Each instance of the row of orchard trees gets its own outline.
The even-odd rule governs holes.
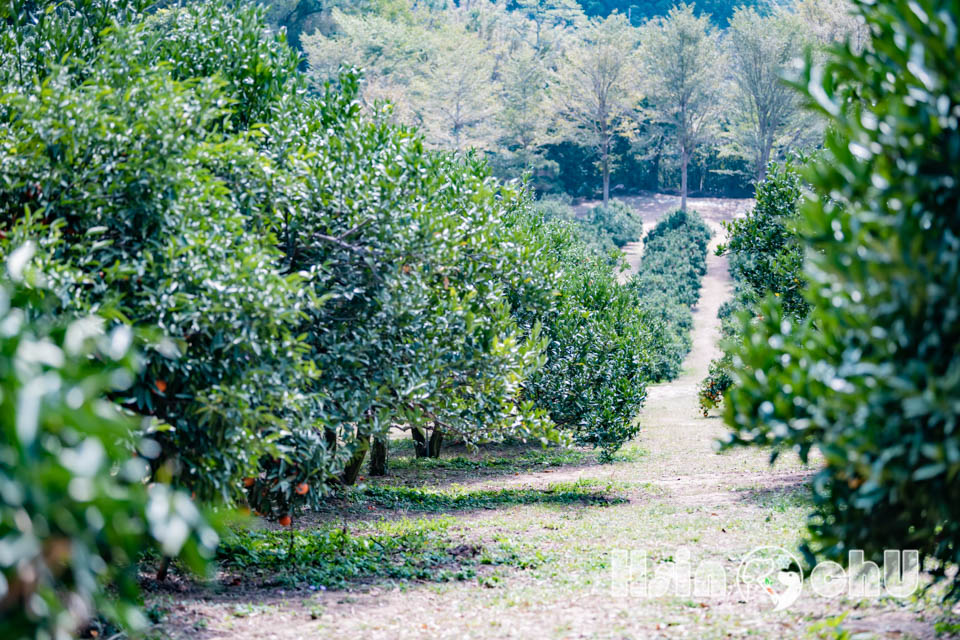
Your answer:
[[[411,432],[435,452],[443,436],[471,444],[510,437],[594,445],[608,456],[634,434],[650,366],[668,347],[633,289],[618,285],[614,264],[585,246],[573,226],[534,215],[524,191],[499,185],[476,157],[428,151],[418,133],[360,106],[358,76],[345,71],[335,87],[309,94],[296,53],[264,27],[261,13],[218,1],[150,11],[138,0],[78,0],[72,3],[23,2],[4,5],[0,41],[0,246],[8,268],[0,304],[0,409],[0,607],[3,637],[69,633],[94,607],[133,626],[143,621],[133,604],[133,562],[151,537],[163,555],[199,560],[217,543],[196,504],[247,504],[284,522],[298,509],[319,503],[334,485],[353,482],[367,453],[394,428]],[[117,586],[115,606],[100,597],[103,580]]]
[[[313,82],[331,81],[344,63],[366,68],[365,101],[390,100],[398,119],[423,127],[428,143],[444,148],[477,148],[489,150],[507,176],[528,168],[538,176],[548,175],[562,158],[550,153],[551,145],[567,143],[586,148],[598,168],[604,202],[609,199],[612,174],[625,155],[646,159],[656,174],[664,164],[677,166],[682,197],[689,192],[688,167],[702,155],[734,157],[753,177],[762,178],[768,161],[789,150],[819,143],[822,135],[818,120],[802,110],[799,98],[778,80],[806,48],[816,48],[850,34],[860,35],[859,23],[846,15],[847,0],[802,0],[761,13],[752,8],[737,8],[725,30],[715,28],[707,14],[696,15],[693,5],[681,4],[637,28],[622,13],[588,19],[573,0],[533,0],[515,3],[478,2],[441,5],[400,2],[333,11],[317,31],[302,38]]]
[[[730,432],[724,446],[762,446],[772,449],[773,457],[792,450],[805,460],[816,451],[823,463],[812,483],[814,507],[804,550],[810,560],[819,556],[846,563],[852,550],[862,550],[870,560],[882,563],[885,550],[919,550],[923,567],[947,582],[949,597],[960,597],[956,567],[960,560],[960,273],[960,76],[955,72],[960,53],[955,36],[960,7],[957,0],[858,2],[858,10],[870,30],[863,48],[852,42],[834,48],[825,66],[807,65],[794,85],[831,124],[824,149],[811,159],[774,167],[758,187],[755,211],[730,226],[726,248],[738,292],[725,322],[725,356],[713,364],[700,394],[706,410],[722,400]]]

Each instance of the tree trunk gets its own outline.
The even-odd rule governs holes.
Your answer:
[[[363,462],[370,447],[370,441],[368,437],[366,438],[360,438],[357,449],[346,466],[340,478],[342,484],[349,486],[355,484]]]
[[[415,443],[415,454],[417,458],[423,458],[428,457],[429,452],[428,450],[427,441],[424,432],[418,428],[414,427],[411,431],[412,438]]]
[[[659,174],[662,151],[661,143],[658,143],[656,153],[653,162],[653,180],[654,192],[659,192],[660,190]]]
[[[686,149],[682,149],[681,154],[681,211],[686,212],[687,208],[688,178],[688,166],[689,158]]]
[[[369,476],[385,476],[387,473],[387,443],[385,438],[376,438],[373,443],[369,468]]]
[[[429,441],[428,450],[429,457],[435,458],[439,458],[443,437],[443,433],[439,428],[435,427],[432,433]]]
[[[603,153],[602,162],[603,199],[603,205],[607,206],[609,199],[609,185],[610,181],[609,158],[609,151],[605,150]]]
[[[164,582],[168,575],[168,571],[170,566],[171,560],[169,556],[162,556],[160,563],[157,570],[156,579],[157,582]]]
[[[757,182],[758,184],[764,180],[772,148],[772,140],[768,142],[764,137],[762,144],[761,154],[757,171]]]

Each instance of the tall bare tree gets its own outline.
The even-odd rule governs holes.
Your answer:
[[[463,37],[451,47],[442,46],[427,64],[426,73],[419,76],[411,85],[413,109],[418,116],[428,142],[438,147],[462,150],[469,147],[488,148],[494,140],[494,116],[496,112],[492,80],[493,62],[489,53],[478,39]]]
[[[531,44],[536,51],[540,53],[551,44],[550,34],[556,27],[570,27],[585,20],[582,8],[576,0],[516,0],[516,9],[530,24],[533,37]]]
[[[509,153],[515,155],[522,165],[529,167],[546,139],[549,119],[545,97],[547,91],[548,73],[543,61],[536,51],[517,52],[506,61],[500,73],[500,90],[498,95],[499,111],[496,117],[496,122],[499,128],[499,143]]]
[[[568,47],[555,75],[552,93],[557,114],[557,129],[559,136],[590,147],[595,151],[602,176],[603,203],[609,203],[610,175],[614,162],[613,144],[617,133],[630,123],[629,115],[636,103],[634,74],[638,33],[622,15],[614,13],[602,20],[592,20],[583,28],[579,39]]]
[[[757,182],[763,179],[775,145],[790,142],[796,144],[808,125],[816,126],[803,116],[799,96],[781,80],[792,60],[801,55],[803,46],[802,24],[794,15],[781,11],[762,17],[752,8],[737,8],[726,32],[725,42],[730,62],[730,68],[736,89],[729,114],[731,123],[730,134],[734,154],[745,158],[751,163]]]
[[[846,41],[857,51],[862,51],[869,41],[869,31],[862,16],[855,10],[853,0],[797,0],[790,9],[803,23],[808,36],[820,45],[826,46]]]
[[[714,138],[717,134],[723,93],[725,62],[718,35],[707,15],[695,16],[692,5],[682,4],[675,7],[665,16],[649,21],[642,29],[640,67],[648,117],[671,133],[679,154],[681,171],[681,209],[686,210],[688,190],[688,164],[697,147]]]
[[[365,70],[363,97],[368,104],[384,99],[394,104],[394,117],[403,122],[421,127],[429,145],[460,150],[470,147],[489,148],[494,140],[494,61],[492,45],[466,29],[461,22],[461,12],[434,13],[426,11],[411,13],[408,20],[396,20],[376,14],[353,15],[335,9],[331,15],[337,29],[329,36],[318,32],[303,39],[310,66],[309,75],[317,85],[335,78],[341,65],[359,66]]]

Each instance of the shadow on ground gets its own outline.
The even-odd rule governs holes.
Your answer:
[[[813,508],[813,502],[810,481],[812,472],[799,473],[781,476],[776,483],[760,487],[747,487],[738,490],[739,501],[752,504],[758,507],[779,512],[785,511],[789,508]]]

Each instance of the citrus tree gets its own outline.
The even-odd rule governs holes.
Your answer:
[[[151,419],[147,426],[162,450],[152,462],[154,474],[190,488],[200,498],[233,501],[243,494],[258,511],[284,517],[298,507],[317,504],[332,483],[353,481],[372,438],[382,437],[390,427],[452,434],[471,444],[510,435],[557,439],[547,418],[523,397],[523,382],[542,362],[540,328],[517,326],[508,299],[515,291],[541,298],[552,277],[530,278],[523,248],[500,239],[501,220],[512,210],[529,206],[519,192],[498,186],[478,160],[426,151],[419,134],[359,111],[356,74],[344,73],[337,89],[310,96],[293,51],[264,29],[260,12],[215,2],[144,13],[122,0],[87,0],[69,5],[25,3],[8,16],[12,35],[4,40],[0,178],[0,244],[7,250],[31,238],[38,242],[40,262],[66,315],[98,311],[108,321],[158,329],[158,340],[144,342],[145,365],[123,403]],[[49,43],[57,43],[57,58],[39,55]]]
[[[789,162],[783,164],[772,163],[766,168],[764,180],[757,185],[755,205],[745,216],[724,224],[727,235],[727,242],[717,248],[717,254],[728,256],[730,273],[734,282],[734,297],[722,305],[720,312],[723,355],[710,363],[708,375],[701,383],[699,389],[700,406],[705,414],[722,403],[723,395],[731,385],[732,350],[729,345],[738,343],[742,339],[739,314],[756,315],[756,305],[767,296],[775,297],[786,312],[796,319],[802,319],[810,308],[804,296],[805,280],[802,271],[805,248],[798,238],[797,232],[802,183],[799,165]]]
[[[553,299],[540,300],[527,294],[515,311],[527,325],[534,321],[542,325],[547,339],[546,361],[527,386],[528,397],[547,413],[560,430],[579,444],[600,448],[602,459],[609,459],[615,451],[639,432],[636,416],[646,397],[645,365],[650,357],[650,327],[639,309],[640,301],[633,290],[620,285],[617,279],[619,267],[586,245],[572,223],[543,221],[535,218],[525,221],[527,233],[539,240],[528,242],[528,246],[542,245],[540,260],[547,263],[540,273],[558,274]]]
[[[691,308],[699,300],[702,276],[706,273],[707,248],[711,232],[696,212],[676,211],[664,217],[644,238],[644,251],[638,273],[631,279],[629,286],[641,302],[641,313],[650,328],[651,342],[648,348],[651,357],[645,368],[645,375],[652,380],[668,380],[679,376],[683,360],[691,348],[690,332],[693,325]]]
[[[110,321],[161,329],[167,348],[144,344],[145,363],[126,401],[127,407],[156,418],[154,436],[164,451],[152,463],[162,477],[172,477],[205,499],[234,497],[240,478],[250,473],[266,443],[260,435],[264,425],[281,421],[292,402],[287,379],[311,373],[298,359],[303,350],[291,328],[302,312],[301,275],[284,273],[274,237],[251,224],[250,209],[265,197],[260,187],[265,169],[246,133],[232,132],[229,86],[222,78],[187,78],[189,65],[163,65],[165,47],[158,43],[160,19],[111,9],[129,4],[91,0],[71,5],[30,5],[22,10],[28,17],[15,30],[26,43],[4,57],[4,81],[0,213],[7,248],[35,237],[53,289],[67,313],[86,314],[94,310]],[[54,41],[69,51],[28,66],[19,52]],[[246,56],[244,48],[264,48],[262,42],[240,38],[233,55]],[[199,39],[215,30],[212,25],[193,34]],[[84,29],[99,31],[92,44]]]

